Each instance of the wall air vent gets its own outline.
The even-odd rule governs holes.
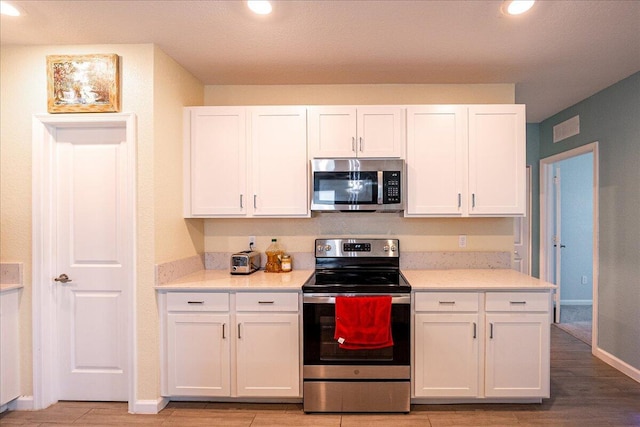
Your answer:
[[[563,122],[558,124],[553,127],[553,142],[556,143],[575,135],[578,135],[580,132],[580,124],[579,115],[577,115]]]

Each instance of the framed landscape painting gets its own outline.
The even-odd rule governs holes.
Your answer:
[[[115,112],[119,112],[120,106],[119,62],[117,54],[93,54],[89,55],[47,55],[47,107],[49,113]]]

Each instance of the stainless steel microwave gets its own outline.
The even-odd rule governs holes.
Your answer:
[[[404,161],[399,159],[323,159],[312,159],[312,191],[311,210],[321,212],[359,211],[380,212],[398,212],[404,209],[403,193]]]

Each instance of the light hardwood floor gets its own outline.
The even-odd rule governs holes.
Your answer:
[[[126,403],[74,402],[60,402],[45,410],[6,412],[0,415],[0,425],[49,426],[80,425],[89,426],[109,425],[196,426],[241,426],[245,427],[286,426],[339,426],[344,427],[389,426],[395,427],[418,426],[422,427],[461,426],[640,426],[640,385],[592,356],[588,345],[556,327],[552,327],[551,382],[551,398],[544,400],[542,404],[414,405],[410,414],[304,414],[299,404],[260,404],[172,402],[158,415],[128,415]]]

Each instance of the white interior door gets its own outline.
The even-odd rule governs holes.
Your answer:
[[[561,201],[562,199],[560,181],[560,169],[556,164],[554,167],[554,173],[553,182],[555,197],[555,218],[554,222],[555,228],[553,237],[554,257],[554,270],[555,274],[554,278],[554,282],[557,286],[555,294],[555,314],[554,323],[560,323],[561,299],[561,250],[563,246],[562,243],[561,230],[562,218]]]
[[[126,127],[69,127],[57,129],[56,136],[55,182],[56,242],[54,246],[58,278],[52,283],[57,289],[57,310],[59,385],[59,400],[127,401],[128,397],[127,342],[127,327],[130,323],[127,303],[131,286],[128,277],[132,265],[130,234],[132,220],[127,195],[127,169]],[[63,274],[70,279],[66,283]]]

